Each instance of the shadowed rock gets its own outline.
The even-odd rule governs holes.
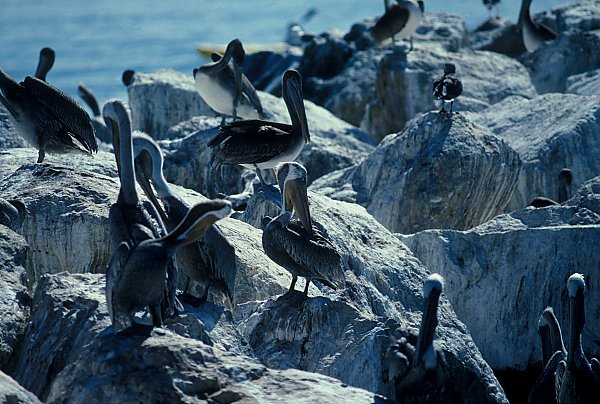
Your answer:
[[[23,137],[17,134],[13,124],[9,117],[9,113],[3,105],[0,105],[0,150],[3,149],[23,147],[28,147],[27,143]]]
[[[492,17],[476,28],[471,34],[469,38],[473,49],[490,51],[506,55],[513,58],[523,54],[526,50],[523,43],[522,36],[518,30],[518,25],[502,17]]]
[[[596,69],[587,72],[574,75],[567,77],[566,90],[567,93],[590,96],[595,96],[600,94],[600,69]]]

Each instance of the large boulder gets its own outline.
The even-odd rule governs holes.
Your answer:
[[[429,230],[411,235],[397,235],[425,265],[443,274],[446,280],[445,292],[457,314],[467,325],[485,360],[496,370],[508,369],[523,370],[541,362],[541,346],[537,330],[538,320],[546,305],[552,306],[562,327],[565,339],[569,338],[568,327],[569,304],[566,283],[569,276],[576,271],[585,275],[586,283],[586,320],[582,340],[584,350],[589,357],[600,355],[597,337],[600,333],[600,321],[596,314],[600,309],[600,278],[597,273],[600,254],[597,242],[600,238],[600,178],[596,177],[583,185],[576,196],[562,205],[536,209],[531,207],[500,216],[469,231],[441,230]]]
[[[5,404],[36,404],[41,403],[35,395],[25,389],[21,386],[9,376],[0,371],[0,403]]]
[[[9,117],[9,113],[3,105],[0,105],[0,150],[5,149],[19,147],[27,147],[27,143],[22,137],[17,134],[13,125]]]
[[[600,94],[600,69],[596,69],[587,72],[574,75],[567,77],[566,92],[574,94],[592,96],[596,96]]]
[[[483,126],[476,125],[462,114],[443,114],[431,112],[412,120],[404,131],[387,137],[369,157],[356,166],[335,172],[318,180],[312,185],[312,189],[336,199],[354,202],[361,205],[389,230],[395,232],[410,233],[430,228],[444,228],[467,229],[482,223],[503,211],[513,192],[519,174],[520,162],[517,153]]]
[[[547,13],[545,23],[555,19],[556,31],[560,33],[573,29],[584,31],[591,31],[600,29],[600,1],[596,0],[582,0],[561,5],[552,9]]]
[[[480,113],[471,116],[477,123],[487,126],[496,135],[501,138],[517,152],[523,163],[517,187],[507,207],[507,211],[520,209],[526,206],[534,197],[541,196],[558,200],[558,175],[563,168],[570,168],[574,176],[572,186],[574,190],[585,181],[600,173],[600,161],[596,158],[600,152],[600,145],[597,135],[600,131],[600,100],[596,97],[565,94],[546,94],[530,100],[515,97],[510,98]]]
[[[2,315],[0,319],[0,369],[6,369],[10,359],[18,349],[18,344],[23,338],[29,315],[31,300],[27,287],[27,281],[25,275],[25,266],[28,247],[24,239],[6,226],[0,225],[0,311]]]

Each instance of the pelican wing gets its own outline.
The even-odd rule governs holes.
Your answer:
[[[379,43],[389,38],[404,28],[409,18],[410,14],[408,9],[397,5],[392,5],[370,30],[374,40]]]
[[[113,290],[121,272],[127,262],[130,252],[130,247],[126,242],[122,242],[112,254],[106,273],[106,285],[105,289],[106,299],[109,314],[112,322],[115,323],[115,317],[113,297]]]
[[[213,224],[202,239],[198,242],[205,261],[212,271],[214,278],[222,283],[227,294],[232,304],[235,290],[235,282],[237,270],[235,250],[234,246],[229,242],[217,225]]]
[[[36,96],[38,103],[44,107],[49,113],[62,123],[69,134],[77,140],[90,152],[96,152],[98,147],[95,136],[95,132],[89,116],[81,106],[72,98],[60,90],[43,81],[31,76],[27,76],[21,84]]]

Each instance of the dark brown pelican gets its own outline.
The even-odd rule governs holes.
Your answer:
[[[27,211],[26,207],[21,201],[15,200],[7,200],[3,198],[0,198],[0,225],[6,226],[12,230],[17,231],[21,226],[25,218]]]
[[[440,112],[446,112],[444,104],[449,101],[451,105],[450,109],[450,113],[452,113],[452,108],[454,99],[461,95],[463,89],[462,82],[455,76],[456,70],[455,65],[451,63],[446,63],[444,66],[444,75],[434,80],[433,87],[433,96],[437,99],[442,101],[442,107]]]
[[[310,280],[317,280],[329,287],[335,289],[345,287],[345,276],[342,267],[341,257],[332,244],[317,229],[312,226],[306,187],[306,169],[298,163],[284,163],[278,167],[277,176],[282,195],[282,213],[273,219],[266,217],[262,223],[268,222],[264,228],[262,238],[263,249],[272,260],[286,269],[292,274],[292,281],[289,292],[293,292],[298,276],[306,277],[306,285],[303,293],[307,296]],[[298,216],[300,222],[292,220],[293,212]]]
[[[41,80],[46,81],[46,76],[52,67],[54,63],[55,59],[55,53],[53,49],[45,47],[40,52],[38,65],[34,76]]]
[[[94,128],[95,132],[97,138],[106,143],[110,143],[112,140],[112,136],[110,132],[106,126],[104,121],[101,115],[98,103],[95,97],[91,91],[85,86],[83,84],[79,84],[78,89],[78,93],[80,96],[86,103],[92,111],[93,115],[91,119],[91,122]]]
[[[43,162],[46,151],[50,153],[84,152],[88,153],[97,152],[97,144],[94,134],[94,129],[87,114],[76,101],[62,91],[35,77],[28,76],[19,84],[0,68],[0,101],[8,111],[11,119],[17,132],[28,142],[39,150],[38,163]]]
[[[259,169],[265,169],[274,168],[279,162],[291,162],[299,155],[305,143],[310,142],[310,137],[303,100],[301,75],[295,70],[287,70],[283,76],[282,83],[282,92],[292,123],[291,125],[261,120],[245,120],[233,122],[220,128],[220,133],[208,143],[208,147],[213,148],[213,164],[239,164],[247,168],[257,170],[257,174],[261,177]]]
[[[205,285],[204,292],[198,300],[188,297],[185,300],[194,306],[207,300],[210,284],[220,285],[227,295],[232,303],[237,269],[235,257],[235,250],[217,226],[211,226],[202,239],[179,249],[176,254],[178,266],[188,277],[188,285],[190,279]],[[158,145],[148,136],[135,135],[133,139],[136,173],[136,179],[163,219],[167,229],[171,232],[189,211],[189,206],[171,190],[163,175],[163,155]],[[151,182],[159,198],[163,203],[167,212],[165,213],[156,198],[152,189]]]
[[[111,294],[107,296],[107,303],[113,326],[114,332],[119,332],[130,326],[135,326],[136,322],[134,316],[137,311],[148,307],[152,318],[153,326],[158,327],[162,325],[161,305],[164,294],[164,285],[169,263],[172,259],[176,249],[194,242],[203,236],[211,225],[218,220],[228,216],[232,210],[229,202],[221,200],[214,200],[198,204],[192,207],[178,226],[164,237],[156,239],[147,239],[132,247],[126,242],[121,243],[112,256],[107,275],[107,282],[112,282]]]
[[[573,172],[569,169],[565,168],[560,171],[558,178],[559,179],[558,190],[558,202],[562,203],[571,198],[571,186],[573,178]]]
[[[529,52],[533,52],[539,48],[545,41],[556,39],[557,35],[552,29],[542,24],[534,22],[530,14],[530,6],[533,0],[522,0],[522,2],[518,25],[522,35],[523,42],[527,51]]]
[[[383,16],[379,18],[375,24],[370,30],[372,37],[378,44],[391,37],[395,43],[395,36],[397,35],[401,38],[410,37],[410,50],[413,50],[413,40],[412,36],[416,31],[423,17],[424,9],[424,2],[420,0],[419,1],[409,0],[398,0],[396,4],[390,5],[389,0],[384,0],[385,12]]]
[[[584,298],[585,288],[585,283],[583,275],[576,273],[569,277],[567,284],[569,299],[569,307],[570,331],[569,348],[566,361],[562,360],[558,365],[555,375],[556,379],[556,398],[559,403],[588,403],[597,402],[600,395],[600,378],[593,370],[583,351],[581,341],[581,335],[585,322],[585,302]]]
[[[235,121],[239,116],[246,119],[257,119],[263,117],[262,106],[255,89],[247,78],[243,74],[243,67],[245,56],[245,52],[239,39],[234,39],[229,43],[223,56],[215,53],[211,56],[213,61],[193,70],[193,74],[197,89],[202,97],[213,110],[225,116],[232,116]],[[233,60],[233,69],[228,63]]]

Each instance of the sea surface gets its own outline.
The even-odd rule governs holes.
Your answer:
[[[290,0],[190,0],[168,1],[147,0],[141,1],[111,0],[0,0],[0,68],[19,81],[35,72],[40,48],[47,46],[54,48],[57,55],[55,64],[47,79],[54,85],[77,97],[77,85],[82,81],[96,94],[101,106],[109,98],[126,98],[126,91],[121,82],[121,74],[126,68],[146,73],[161,68],[171,68],[191,75],[192,69],[207,61],[194,50],[199,43],[225,44],[237,36],[244,44],[268,44],[280,41],[285,37],[287,23],[298,20],[311,6],[319,9],[315,17],[304,25],[306,31],[318,33],[335,28],[345,31],[356,21],[383,14],[383,0],[316,0],[312,1]],[[449,12],[459,14],[472,29],[489,17],[489,13],[480,0],[425,0],[426,12]],[[516,22],[521,2],[517,0],[503,0],[498,13]],[[565,2],[556,0],[535,0],[532,5],[532,12],[547,10]]]

